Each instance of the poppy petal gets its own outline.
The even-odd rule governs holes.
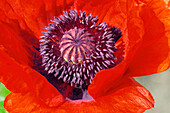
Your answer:
[[[123,64],[122,62],[121,64],[111,69],[109,69],[106,71],[104,70],[97,73],[94,78],[92,82],[93,83],[89,85],[88,90],[91,96],[92,94],[93,98],[95,98],[106,95],[107,91],[113,86],[120,82],[122,78],[124,72],[125,66],[124,62]]]
[[[1,75],[0,78],[0,82],[3,82],[8,89],[13,92],[22,93],[20,92],[25,93],[25,92],[30,91],[36,95],[40,95],[39,97],[43,99],[45,101],[50,101],[45,103],[49,104],[51,102],[50,98],[55,96],[56,95],[61,95],[44,77],[34,70],[29,67],[29,66],[34,67],[39,65],[40,66],[38,63],[40,57],[38,51],[32,47],[34,44],[26,38],[32,35],[27,34],[27,32],[25,36],[18,34],[23,31],[21,30],[17,27],[17,23],[16,23],[12,21],[10,25],[8,23],[1,21],[0,33],[0,37],[4,37],[0,39],[0,55],[1,53],[0,60],[0,66],[1,70],[0,71]],[[46,90],[50,93],[46,93],[46,95],[43,95],[44,91],[46,92]],[[43,90],[43,87],[47,89],[45,90]],[[29,41],[30,45],[27,43]]]
[[[152,3],[143,5],[141,10],[140,12],[140,16],[144,23],[144,33],[142,43],[129,65],[127,72],[127,75],[130,76],[141,76],[148,75],[164,71],[168,69],[170,65],[170,46],[168,43],[168,42],[170,39],[170,19],[168,15],[170,15],[170,11],[169,9],[165,9],[165,5],[163,1],[160,1],[152,0]]]
[[[25,30],[19,27],[21,25],[17,24],[19,23],[19,21],[15,21],[15,19],[11,19],[6,16],[3,11],[0,10],[0,15],[1,13],[2,18],[0,18],[0,37],[3,37],[1,38],[0,39],[0,46],[4,53],[8,54],[9,58],[13,59],[14,60],[18,63],[22,65],[28,65],[35,69],[35,68],[40,72],[41,61],[41,57],[40,57],[38,49],[37,49],[39,46],[38,40],[29,29],[27,30]],[[39,66],[39,70],[38,68]]]
[[[25,41],[27,41],[27,37],[28,36],[32,36],[28,34],[25,35],[27,35],[26,37],[19,36],[22,34],[16,33],[21,31],[17,31],[17,27],[16,30],[11,30],[16,28],[12,28],[8,27],[11,25],[7,24],[8,25],[2,24],[0,23],[1,26],[0,31],[0,37],[3,37],[0,40],[0,45],[4,47],[6,50],[5,52],[11,56],[13,58],[19,63],[23,64],[27,64],[27,65],[32,63],[32,59],[34,59],[32,53],[36,53],[39,54],[37,53],[38,51],[32,47],[35,47],[33,46],[37,44],[33,44],[30,39],[30,45]]]
[[[55,106],[59,104],[54,102],[53,102],[52,98],[57,97],[57,98],[60,97],[62,101],[62,96],[45,78],[40,74],[31,68],[29,66],[20,64],[17,62],[12,58],[5,53],[2,47],[0,49],[0,69],[1,67],[0,74],[0,82],[1,82],[11,91],[15,93],[19,93],[24,94],[27,92],[29,92],[33,95],[39,98],[44,101],[44,102],[50,106]]]
[[[119,112],[126,113],[142,113],[147,109],[149,109],[153,107],[154,105],[154,100],[152,96],[148,90],[147,90],[137,82],[133,79],[126,78],[122,79],[120,83],[115,86],[114,86],[107,92],[105,96],[94,99],[96,100],[89,103],[83,102],[80,105],[80,107],[76,107],[77,106],[76,101],[74,104],[70,102],[67,102],[60,107],[58,108],[63,108],[67,106],[69,112],[70,111],[76,111],[76,110],[80,112],[82,111],[86,113],[86,112],[91,111],[95,113],[96,112],[111,112],[116,113],[114,112],[121,113]],[[73,107],[74,105],[75,107]],[[78,104],[78,101],[77,102]]]
[[[17,113],[21,112],[22,113],[29,113],[33,112],[38,113],[44,112],[42,113],[55,113],[53,112],[60,113],[66,113],[65,110],[61,109],[55,109],[57,108],[51,109],[47,106],[41,103],[41,100],[38,99],[31,95],[30,93],[23,95],[19,93],[12,93],[10,94],[9,94],[6,98],[4,102],[4,106],[7,110],[8,112]],[[60,98],[58,98],[54,100],[57,102],[60,101]]]
[[[83,101],[79,100],[73,101],[66,101],[58,106],[54,107],[44,106],[42,102],[40,101],[35,97],[29,94],[21,95],[22,94],[13,93],[8,96],[7,97],[4,105],[6,109],[10,112],[41,112],[41,111],[45,112],[49,112],[56,113],[61,112],[80,113],[78,112],[85,113],[90,112],[94,113],[111,112],[121,112],[138,113],[142,113],[146,110],[152,108],[154,103],[153,97],[151,95],[148,90],[147,90],[143,87],[137,82],[133,79],[126,78],[120,82],[121,83],[109,91],[107,95],[96,99],[91,101]]]
[[[15,1],[11,0],[5,1],[7,0],[3,0],[3,4],[4,2],[6,7],[7,6],[9,5],[11,7],[5,8],[1,7],[5,10],[6,15],[10,17],[10,16],[8,13],[8,9],[13,10],[11,11],[15,12],[15,16],[17,16],[23,20],[29,28],[30,29],[34,32],[35,36],[39,37],[41,34],[42,36],[41,31],[43,30],[44,26],[48,24],[51,21],[49,20],[54,18],[54,16],[59,16],[59,14],[61,14],[64,9],[69,9],[73,3],[75,1],[71,0],[59,0],[61,1],[52,0],[48,1],[50,0],[19,0]]]

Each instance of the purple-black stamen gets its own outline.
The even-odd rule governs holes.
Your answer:
[[[42,66],[44,66],[44,69],[48,74],[53,75],[58,79],[62,80],[64,82],[69,84],[74,87],[85,89],[87,89],[88,86],[92,81],[96,73],[101,70],[111,68],[115,66],[115,60],[116,58],[114,54],[118,48],[115,47],[115,43],[121,36],[121,31],[117,28],[108,26],[105,22],[97,24],[98,19],[91,14],[90,15],[80,11],[80,17],[76,10],[71,10],[68,12],[64,12],[64,14],[59,17],[54,17],[53,23],[46,27],[47,32],[44,32],[43,36],[41,36],[40,45],[40,53],[42,56]]]

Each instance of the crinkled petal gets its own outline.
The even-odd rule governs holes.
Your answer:
[[[43,101],[44,101],[44,103],[50,106],[56,106],[59,104],[54,101],[54,98],[58,98],[60,97],[62,101],[63,96],[46,80],[43,76],[28,66],[26,65],[22,65],[17,62],[12,58],[5,53],[2,47],[0,49],[0,71],[0,82],[1,82],[11,91],[15,93],[19,93],[24,94],[28,92],[34,96],[38,98]]]
[[[125,67],[125,64],[123,63],[111,69],[107,69],[109,70],[105,71],[106,70],[98,72],[95,76],[92,82],[93,83],[89,85],[88,90],[90,94],[93,98],[97,98],[103,96],[107,94],[108,90],[110,90],[111,87],[115,85],[120,81],[121,81],[124,71]]]
[[[40,101],[35,97],[29,94],[29,93],[24,95],[13,93],[8,96],[7,97],[4,105],[6,109],[10,112],[34,112],[38,113],[43,111],[44,112],[56,113],[60,112],[73,113],[89,113],[87,112],[96,113],[143,113],[144,111],[153,107],[154,101],[152,96],[149,92],[148,90],[147,90],[137,82],[134,79],[124,78],[120,83],[115,86],[108,92],[106,96],[101,97],[91,101],[83,101],[79,100],[73,101],[66,101],[56,107],[54,107],[44,106],[42,102]]]
[[[33,65],[32,59],[33,60],[35,56],[34,55],[35,53],[38,54],[38,51],[32,47],[33,46],[27,44],[17,33],[7,26],[3,25],[5,24],[0,24],[1,25],[0,32],[0,38],[1,36],[0,42],[0,46],[4,48],[4,52],[5,52],[15,60],[19,63],[23,64],[28,65],[28,64]]]
[[[134,56],[132,61],[131,61],[127,71],[127,75],[130,76],[142,76],[160,72],[164,71],[168,69],[170,65],[170,44],[168,44],[168,43],[170,39],[170,17],[167,15],[170,15],[170,10],[165,8],[165,4],[163,1],[157,0],[152,0],[151,4],[150,1],[144,1],[142,2],[147,2],[141,6],[140,15],[141,19],[143,20],[144,26],[144,34],[142,38],[142,43],[141,45]]]
[[[3,0],[0,3],[2,6],[3,4],[2,11],[3,9],[7,16],[8,17],[12,19],[17,17],[23,20],[28,27],[34,32],[35,36],[39,37],[41,34],[42,36],[41,32],[46,25],[51,21],[49,20],[54,18],[54,16],[59,16],[62,12],[62,11],[70,8],[74,1],[72,0],[36,0],[14,0],[16,1],[10,0]],[[10,12],[10,13],[7,12],[11,11]]]
[[[36,97],[30,94],[30,93],[23,95],[19,93],[12,93],[10,94],[6,97],[6,98],[4,102],[4,106],[7,110],[10,113],[66,113],[65,110],[61,109],[57,109],[55,106],[53,109],[41,102],[42,101],[36,98],[34,98]],[[60,102],[60,97],[59,97],[55,99],[56,102]]]
[[[38,39],[34,36],[33,32],[30,31],[26,25],[26,29],[24,29],[20,26],[21,22],[19,19],[11,19],[8,17],[6,15],[4,11],[0,10],[1,17],[0,20],[0,40],[0,46],[3,46],[6,50],[5,52],[10,56],[15,59],[18,63],[30,65],[34,65],[34,64],[33,60],[37,57],[39,53],[37,50],[38,46],[39,46],[38,41]]]
[[[73,102],[67,101],[62,105],[58,108],[66,109],[68,113],[70,111],[75,112],[79,112],[86,113],[90,111],[90,112],[95,113],[104,113],[102,112],[109,113],[142,113],[146,110],[152,108],[154,105],[154,100],[152,96],[148,90],[147,90],[137,82],[133,79],[125,78],[115,85],[111,87],[113,88],[109,90],[105,96],[97,98],[95,100],[87,102],[75,101]]]
[[[36,36],[30,34],[28,31],[24,32],[23,30],[18,27],[18,23],[17,22],[7,18],[6,17],[4,13],[5,12],[1,12],[1,16],[6,18],[10,23],[11,24],[4,22],[6,21],[0,21],[0,26],[1,24],[0,31],[0,60],[0,82],[3,82],[8,89],[13,92],[18,93],[22,93],[31,92],[36,96],[40,96],[38,97],[43,99],[42,100],[46,101],[47,104],[50,104],[51,99],[49,98],[59,95],[62,97],[60,93],[39,73],[32,69],[31,67],[34,67],[34,65],[39,66],[37,65],[41,64],[39,60],[39,52],[35,49],[32,47],[37,44],[33,43],[35,38],[34,37]],[[53,105],[55,106],[54,102],[53,101]],[[46,93],[46,95],[43,94]]]

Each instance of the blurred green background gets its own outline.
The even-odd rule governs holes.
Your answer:
[[[140,77],[135,77],[136,80],[149,90],[152,94],[155,100],[155,107],[152,109],[145,112],[146,113],[170,113],[170,69],[166,71],[161,73],[148,76]],[[10,92],[10,90],[9,92],[1,82],[0,85],[0,113],[7,113],[5,109],[3,107],[3,102],[5,98]]]
[[[4,100],[6,96],[10,93],[10,90],[9,92],[1,82],[0,84],[0,113],[7,113],[3,106]]]

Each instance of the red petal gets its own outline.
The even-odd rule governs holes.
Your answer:
[[[10,94],[6,97],[6,98],[4,102],[4,106],[7,110],[8,112],[17,113],[32,113],[30,112],[38,113],[42,113],[40,112],[47,113],[55,113],[53,112],[60,113],[66,113],[65,110],[61,109],[55,109],[57,108],[52,109],[42,103],[41,100],[40,100],[36,98],[32,95],[29,93],[24,95],[17,93],[12,93]],[[55,103],[60,102],[60,99],[58,98],[54,100],[57,102]]]
[[[168,15],[170,15],[170,10],[166,9],[165,10],[165,6],[164,2],[160,1],[153,0],[151,4],[144,4],[140,12],[140,16],[144,23],[144,33],[142,43],[140,47],[136,53],[128,68],[127,75],[132,76],[142,76],[160,72],[164,71],[169,68],[170,64],[170,45],[168,45],[168,40],[170,40],[170,19]]]
[[[106,113],[113,112],[120,113],[118,112],[129,113],[142,113],[146,110],[152,108],[154,104],[154,101],[152,96],[149,92],[148,90],[147,90],[139,84],[133,79],[129,79],[125,78],[127,79],[122,79],[122,81],[111,89],[110,90],[105,96],[95,99],[95,101],[88,102],[84,102],[76,101],[73,103],[68,101],[66,102],[58,108],[66,108],[67,111],[77,112],[76,111],[85,113],[90,111],[91,112],[97,113],[100,112],[104,112]]]
[[[53,101],[49,98],[59,95],[62,97],[56,89],[41,75],[34,70],[29,67],[28,65],[32,65],[30,66],[37,65],[38,61],[34,62],[39,53],[31,46],[37,45],[33,43],[35,38],[33,37],[35,36],[28,34],[31,32],[26,31],[26,32],[19,28],[17,22],[7,18],[6,17],[4,13],[5,12],[1,12],[1,16],[4,17],[10,22],[10,24],[5,22],[6,21],[0,21],[4,24],[0,24],[1,25],[0,30],[0,55],[1,53],[0,60],[0,69],[1,67],[0,74],[1,74],[0,78],[0,82],[3,82],[5,85],[10,91],[19,93],[32,92],[32,94],[36,95],[40,98],[46,102],[46,104],[53,104],[49,106],[54,106],[54,102],[52,103],[50,102]],[[25,35],[23,34],[26,33]],[[46,95],[43,94],[45,93]]]
[[[13,18],[17,17],[23,20],[29,28],[30,29],[34,32],[34,33],[38,38],[41,34],[42,36],[41,31],[43,30],[44,26],[48,24],[51,21],[49,20],[54,18],[54,16],[59,16],[59,14],[61,14],[64,9],[69,9],[73,3],[73,0],[59,0],[61,1],[52,0],[48,1],[50,0],[16,0],[18,1],[9,0],[7,1],[5,0],[2,1],[4,2],[0,3],[1,4],[6,7],[2,7],[2,8],[7,15],[7,17],[10,17],[12,15],[12,19]],[[7,12],[10,10],[10,13]],[[15,17],[13,16],[15,15]]]
[[[94,98],[100,97],[106,95],[106,94],[111,87],[115,85],[120,81],[121,81],[124,71],[125,67],[125,63],[122,63],[117,66],[111,69],[109,69],[106,71],[104,70],[97,73],[94,78],[91,85],[89,85],[88,90],[91,96]]]
[[[58,101],[57,104],[54,100],[56,97],[58,100],[59,96],[62,101],[62,96],[44,77],[34,70],[32,69],[28,66],[20,64],[10,57],[4,52],[3,51],[1,47],[0,52],[0,73],[0,82],[1,82],[11,91],[15,93],[19,93],[24,94],[28,92],[30,92],[32,95],[33,96],[38,98],[43,101],[50,106],[56,106],[58,105]]]
[[[18,31],[14,30],[16,31],[11,30],[11,28],[0,23],[1,26],[0,31],[0,37],[3,37],[0,40],[0,46],[3,46],[5,48],[5,52],[15,59],[18,62],[22,64],[29,64],[33,63],[29,60],[34,58],[32,58],[32,53],[36,53],[38,52],[25,42],[25,40],[24,40],[19,36],[18,35],[20,34],[15,33]],[[30,35],[28,34],[28,36],[32,36]]]
[[[127,79],[127,78],[122,80],[122,82],[115,87],[109,91],[107,95],[92,101],[84,102],[79,100],[73,101],[66,101],[65,103],[61,104],[57,107],[52,107],[44,106],[42,102],[40,101],[35,97],[29,94],[22,95],[18,94],[11,94],[6,98],[4,106],[10,112],[42,112],[40,111],[47,112],[52,112],[56,113],[61,112],[66,112],[73,113],[78,112],[85,113],[89,112],[96,113],[107,113],[112,112],[121,113],[119,112],[128,113],[143,113],[144,111],[153,107],[154,101],[151,95],[148,90],[147,90],[139,84],[133,79]]]
[[[36,49],[33,48],[38,48],[38,40],[34,35],[28,28],[26,25],[24,30],[19,23],[23,23],[19,20],[21,19],[12,19],[6,16],[5,12],[1,10],[0,11],[0,16],[1,14],[0,23],[0,37],[3,37],[1,38],[0,39],[0,46],[3,46],[6,50],[5,52],[15,59],[18,62],[22,64],[27,64],[33,65],[33,58],[35,61],[35,57],[37,57],[39,53]],[[24,22],[23,24],[25,25]]]

